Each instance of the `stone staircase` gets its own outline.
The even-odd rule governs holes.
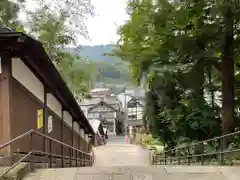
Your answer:
[[[135,145],[124,144],[124,137],[112,137],[107,144],[108,145],[97,147],[94,149],[96,157],[96,161],[93,167],[71,168],[40,169],[39,169],[25,177],[24,180],[70,180],[240,180],[240,167],[236,167],[198,166],[150,166],[149,156],[150,154],[147,150]]]
[[[24,180],[78,180],[239,180],[240,176],[239,167],[208,167],[204,166],[200,167],[168,166],[167,167],[161,166],[129,166],[124,166],[97,167],[72,168],[56,169],[40,169],[24,178]]]
[[[131,165],[133,166],[146,165],[150,165],[150,153],[147,149],[143,149],[139,146],[128,144],[107,144],[107,145],[99,147],[98,147],[94,150],[96,158],[95,159],[95,166],[127,166]]]
[[[124,135],[119,136],[115,135],[108,135],[107,143],[108,145],[113,144],[125,144],[125,139]]]

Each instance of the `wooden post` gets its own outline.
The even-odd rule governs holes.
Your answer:
[[[47,132],[46,134],[47,130],[48,116],[47,98],[47,95],[48,91],[46,87],[46,85],[44,85],[44,95],[43,110],[43,135],[44,133],[46,136]],[[43,141],[43,151],[46,152],[47,152],[47,141],[48,141],[44,136]]]
[[[61,137],[61,142],[63,142],[63,127],[64,123],[63,125],[64,121],[64,114],[63,116],[64,112],[64,110],[62,107],[61,114],[61,121],[62,119],[61,124],[61,135],[60,139]],[[61,163],[62,169],[64,166],[64,157],[63,159],[64,154],[63,150],[63,146],[61,143],[61,157],[62,155],[61,159]]]
[[[12,138],[11,135],[11,107],[12,87],[12,81],[11,83],[12,75],[12,61],[11,57],[7,54],[1,56],[1,68],[2,74],[1,72],[0,91],[1,95],[0,96],[0,115],[1,113],[0,120],[0,144],[8,142]],[[5,148],[0,151],[0,154],[4,154],[5,157],[11,157],[11,146]],[[10,162],[8,163],[11,163],[11,159]]]

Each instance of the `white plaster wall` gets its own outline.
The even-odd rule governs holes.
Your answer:
[[[84,129],[80,129],[80,134],[81,138],[85,139],[84,138]]]
[[[79,125],[77,122],[74,122],[73,126],[74,124],[74,130],[79,134],[80,134]]]
[[[23,62],[20,58],[12,58],[12,76],[27,89],[41,101],[44,102],[44,86],[42,83],[32,72]]]
[[[66,122],[71,128],[72,126],[72,120],[73,120],[71,115],[66,111],[64,111],[63,114],[63,118],[64,122]]]
[[[121,103],[122,104],[122,108],[125,108],[125,93],[120,93],[117,97]],[[132,99],[132,97],[128,95],[126,95],[126,103]]]
[[[88,141],[88,134],[85,134],[85,138],[84,138],[87,143]]]
[[[60,117],[61,117],[61,113],[62,109],[61,103],[54,97],[55,96],[49,93],[47,95],[47,106],[55,113]]]
[[[84,113],[85,116],[88,117],[88,108],[86,107],[80,106],[80,107]]]

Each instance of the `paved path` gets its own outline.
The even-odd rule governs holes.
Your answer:
[[[124,136],[109,136],[109,138],[106,145],[104,146],[99,146],[94,149],[95,155],[96,157],[95,166],[125,166],[134,165],[150,165],[150,162],[149,151],[145,149],[143,149],[139,146],[129,144],[125,144],[125,141]]]
[[[96,160],[94,165],[97,166],[115,166],[142,165],[150,165],[149,152],[148,150],[145,150],[138,146],[126,144],[116,145],[118,144],[112,145],[113,144],[104,146],[100,147],[97,147],[94,152],[95,152]]]
[[[108,137],[107,144],[126,144],[125,141],[125,137],[123,136],[109,135]]]
[[[93,167],[75,168],[44,169],[38,170],[34,173],[30,174],[25,180],[66,180],[64,179],[73,180],[240,180],[240,167],[195,166],[149,166],[149,155],[148,151],[144,150],[137,146],[124,144],[124,140],[123,137],[111,137],[108,144],[105,146],[98,147],[95,149],[96,157],[96,162]]]
[[[31,174],[23,180],[84,180],[240,180],[240,167],[212,167],[200,166],[202,167],[194,166],[189,167],[185,166],[176,167],[174,166],[163,167],[165,166],[135,166],[117,167],[111,166],[113,167],[94,167],[76,168],[42,169],[38,170],[34,173]]]

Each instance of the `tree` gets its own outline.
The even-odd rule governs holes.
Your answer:
[[[223,31],[224,35],[223,37],[224,41],[222,47],[223,51],[222,52],[222,75],[223,79],[222,84],[222,96],[223,104],[222,102],[223,114],[222,121],[223,135],[224,135],[232,132],[234,128],[234,97],[235,99],[234,90],[234,54],[233,55],[234,47],[234,37],[233,39],[234,33],[234,9],[233,9],[236,5],[237,1],[232,1],[232,0],[227,3],[225,2],[221,2],[223,3],[222,7],[224,10],[224,12],[222,12],[223,20]],[[225,145],[226,147],[226,143],[225,141]]]
[[[215,96],[215,92],[219,91],[219,80],[222,76],[215,69],[219,70],[218,65],[220,61],[221,49],[221,40],[223,36],[221,32],[223,15],[221,15],[219,5],[214,1],[175,1],[159,0],[157,3],[150,0],[130,0],[128,6],[128,12],[131,19],[119,29],[120,39],[118,44],[119,48],[114,53],[132,64],[132,74],[135,80],[140,83],[144,75],[149,90],[147,97],[145,116],[151,132],[163,138],[166,145],[173,147],[177,144],[179,138],[186,137],[195,140],[203,140],[220,134],[220,117],[218,105],[214,102]],[[209,91],[212,99],[211,103],[205,98]]]
[[[67,18],[63,15],[53,12],[48,8],[44,7],[37,10],[36,12],[32,13],[29,19],[30,25],[30,31],[36,38],[42,42],[48,54],[51,58],[62,76],[75,96],[75,98],[79,100],[84,97],[89,95],[90,87],[91,89],[92,74],[88,73],[91,72],[94,74],[94,67],[91,62],[75,55],[64,51],[65,47],[70,44],[74,44],[75,41],[74,36],[74,30],[66,24]]]
[[[89,72],[94,73],[95,69],[91,62],[79,57],[66,52],[64,52],[64,48],[68,45],[77,43],[75,40],[77,35],[82,35],[87,37],[86,25],[82,21],[90,14],[92,14],[92,8],[89,0],[71,0],[55,1],[57,0],[50,1],[46,0],[36,1],[38,5],[36,9],[30,9],[24,6],[27,1],[23,0],[12,1],[6,0],[2,0],[0,3],[0,25],[4,25],[18,31],[23,31],[24,28],[27,29],[27,33],[29,33],[37,39],[42,42],[45,49],[62,76],[77,99],[80,99],[84,96],[88,96],[91,86],[92,76]],[[19,13],[21,12],[27,13],[28,17],[27,23],[23,25],[23,24],[19,19]]]
[[[37,2],[40,7],[40,9],[49,9],[50,12],[54,12],[59,16],[66,20],[65,21],[65,22],[72,31],[73,32],[73,36],[72,37],[76,38],[77,34],[85,37],[88,38],[87,29],[85,25],[85,19],[89,17],[90,14],[90,16],[94,15],[93,11],[93,7],[91,4],[91,0],[60,0],[62,1],[56,0],[50,0],[52,1],[44,0],[39,0],[41,1],[37,1]]]
[[[46,50],[53,61],[57,63],[57,62],[61,61],[63,57],[61,57],[62,53],[61,52],[65,46],[75,42],[74,41],[73,33],[72,29],[68,27],[65,23],[66,20],[64,16],[60,16],[55,13],[57,12],[53,12],[48,8],[44,7],[39,9],[33,13],[29,16],[30,32],[32,34],[38,39],[42,42]]]
[[[72,91],[76,99],[80,101],[81,99],[85,97],[89,97],[90,95],[89,93],[92,87],[91,83],[94,75],[95,69],[95,68],[91,61],[86,60],[80,57],[72,55],[72,54],[64,52],[63,51],[61,55],[64,59],[58,63],[57,66],[58,69],[63,78],[68,85],[69,87]]]
[[[15,30],[19,30],[23,28],[23,26],[19,20],[18,17],[21,7],[22,6],[24,5],[25,1],[26,0],[18,0],[17,2],[13,2],[9,0],[1,0],[0,5],[0,26],[4,26],[15,29]]]

